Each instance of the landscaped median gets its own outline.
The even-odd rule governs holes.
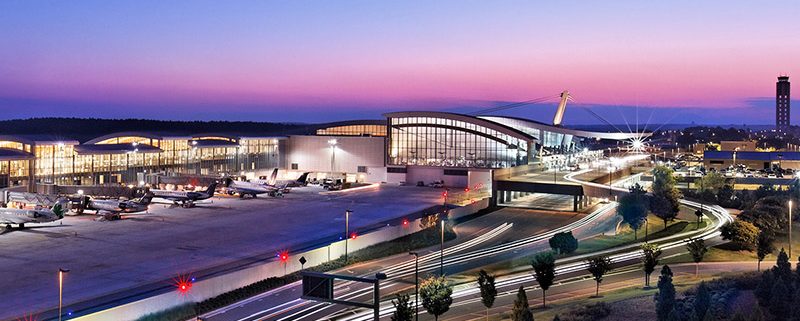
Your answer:
[[[346,265],[342,258],[344,251],[344,240],[318,242],[314,245],[309,244],[302,249],[288,252],[286,257],[282,259],[282,254],[275,257],[255,260],[205,273],[186,275],[187,279],[192,280],[184,292],[180,288],[161,285],[148,292],[154,294],[129,294],[128,299],[99,306],[94,310],[79,311],[73,320],[132,320],[158,311],[158,315],[149,315],[147,320],[177,320],[213,310],[237,301],[298,280],[301,266],[314,271],[330,271]],[[361,230],[363,234],[348,240],[348,264],[360,262],[437,244],[440,240],[439,229],[427,227],[436,226],[436,219],[430,220],[431,213],[442,211],[433,208],[416,213],[407,220],[377,224],[371,228]],[[478,205],[467,210],[460,208],[452,209],[450,217],[468,215],[481,209]],[[450,239],[456,237],[448,227],[446,238]],[[300,256],[305,258],[304,267],[299,263]]]
[[[280,277],[271,277],[196,303],[190,303],[141,317],[136,321],[183,321],[204,314],[265,292],[297,281],[301,279],[300,270]],[[441,241],[440,230],[433,225],[422,230],[393,240],[380,243],[349,253],[347,263],[342,257],[304,270],[310,271],[325,272],[342,268],[349,265],[389,256],[435,245]],[[445,241],[455,239],[456,235],[451,226],[447,225],[445,231]]]

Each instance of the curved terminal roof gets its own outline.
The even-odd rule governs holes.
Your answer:
[[[121,132],[113,133],[101,136],[88,141],[83,144],[95,144],[107,140],[115,138],[130,137],[140,137],[144,138],[160,140],[165,136],[151,132],[133,131],[131,132]]]
[[[478,118],[501,124],[524,131],[531,129],[535,129],[562,134],[599,139],[620,140],[626,140],[646,137],[650,137],[653,133],[628,133],[596,132],[559,127],[527,119],[507,116],[478,116]]]
[[[396,112],[383,114],[386,118],[420,117],[441,118],[461,121],[492,129],[515,138],[526,141],[536,141],[536,138],[522,131],[500,123],[491,121],[473,116],[454,113],[430,111],[407,111],[405,112]]]
[[[77,145],[73,148],[77,154],[82,155],[109,154],[139,153],[157,153],[162,151],[160,148],[145,144],[85,144],[83,145]]]
[[[12,148],[0,148],[0,160],[4,161],[17,160],[23,160],[32,159],[36,156],[23,150]]]
[[[204,148],[222,148],[237,147],[239,146],[238,142],[234,141],[219,139],[195,139],[191,141],[191,147]]]

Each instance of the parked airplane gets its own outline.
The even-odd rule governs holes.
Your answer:
[[[0,224],[5,224],[7,230],[11,230],[11,224],[17,224],[19,228],[24,228],[25,223],[45,223],[63,219],[65,210],[62,203],[58,202],[49,209],[24,209],[4,208],[0,208]]]
[[[195,201],[204,200],[213,197],[217,184],[216,182],[210,184],[205,191],[200,192],[190,191],[176,191],[152,189],[150,191],[153,195],[155,197],[172,201],[176,206],[180,203],[182,207],[188,208],[193,207]]]
[[[244,198],[247,195],[251,195],[254,199],[260,194],[267,194],[274,197],[283,196],[283,188],[271,186],[264,184],[249,182],[237,181],[227,177],[226,182],[226,187],[227,193],[231,195],[238,194],[240,198]]]
[[[122,214],[131,214],[146,211],[153,198],[153,194],[148,192],[142,198],[127,200],[96,200],[89,197],[84,198],[83,205],[78,207],[78,212],[81,213],[85,210],[93,210],[99,215],[103,215],[107,220],[119,219]]]
[[[261,179],[256,180],[252,180],[252,182],[266,185],[276,187],[281,187],[285,188],[298,187],[306,186],[308,184],[307,179],[310,172],[305,172],[298,177],[297,179],[293,180],[277,180],[278,169],[276,167],[268,179],[265,177],[261,177]]]

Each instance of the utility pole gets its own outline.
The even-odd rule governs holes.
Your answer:
[[[415,320],[418,321],[419,311],[419,299],[418,295],[419,289],[419,267],[418,263],[419,253],[417,252],[410,252],[409,254],[414,256],[415,258],[415,312],[416,310],[415,316]]]
[[[352,212],[351,210],[346,210],[346,223],[345,228],[346,226],[345,241],[345,254],[344,252],[345,260],[345,264],[347,264],[348,258],[348,241],[350,237],[349,232],[349,217]]]

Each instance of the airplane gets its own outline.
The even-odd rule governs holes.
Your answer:
[[[127,200],[96,200],[89,197],[85,198],[82,208],[77,209],[80,214],[84,209],[89,210],[94,210],[99,215],[103,215],[108,220],[120,219],[121,214],[131,214],[146,211],[153,198],[153,193],[146,193],[142,198]]]
[[[284,188],[299,187],[308,186],[307,178],[310,172],[305,172],[298,177],[297,179],[293,180],[277,180],[278,169],[276,167],[268,179],[251,180],[251,182],[268,185],[274,187],[282,186]]]
[[[194,206],[194,202],[196,201],[208,199],[214,196],[215,189],[218,184],[215,182],[209,185],[206,190],[201,192],[189,191],[176,191],[152,189],[150,191],[153,195],[155,197],[171,201],[177,206],[179,202],[182,207],[189,208]]]
[[[19,228],[24,228],[25,223],[41,223],[52,222],[58,220],[63,219],[65,211],[62,202],[57,202],[49,209],[26,209],[4,208],[0,208],[0,224],[6,224],[6,230],[12,229],[11,224],[17,224]]]
[[[264,184],[249,182],[237,181],[230,178],[225,179],[226,185],[226,190],[229,195],[238,194],[240,198],[244,198],[247,195],[251,195],[254,199],[260,194],[267,194],[274,197],[282,197],[284,188],[276,187]]]

